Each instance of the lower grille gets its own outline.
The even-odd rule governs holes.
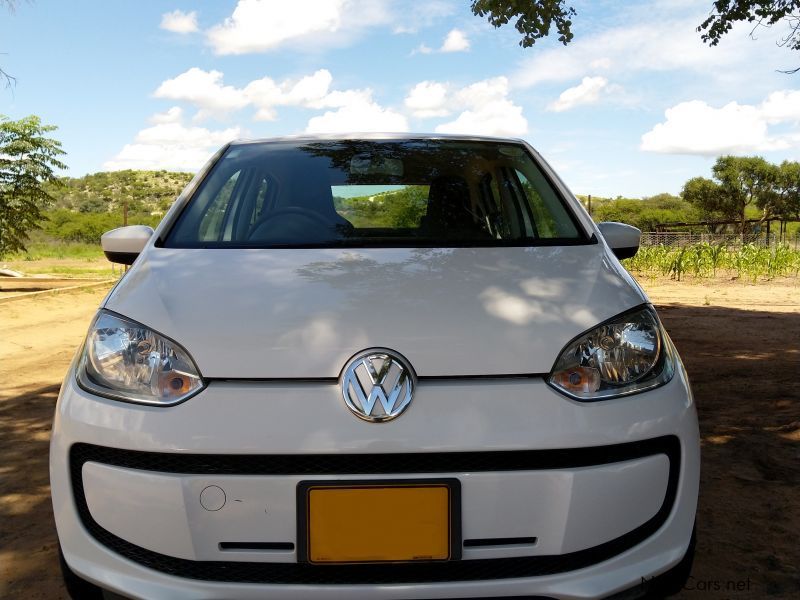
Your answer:
[[[599,563],[623,552],[655,533],[668,517],[676,497],[680,464],[680,444],[675,436],[667,436],[648,440],[608,446],[572,449],[454,453],[361,455],[357,454],[311,456],[227,455],[208,455],[130,451],[77,443],[70,450],[71,477],[77,509],[84,526],[95,539],[110,549],[139,564],[160,572],[191,579],[224,582],[277,584],[401,584],[488,580],[542,576],[572,571]],[[304,563],[274,563],[227,561],[193,561],[160,554],[129,543],[101,527],[90,515],[83,488],[82,465],[88,461],[149,471],[194,474],[265,474],[340,475],[535,470],[596,466],[649,456],[664,453],[670,462],[668,485],[664,500],[658,512],[646,523],[626,534],[599,546],[563,555],[467,560],[431,563],[348,565],[316,565]]]

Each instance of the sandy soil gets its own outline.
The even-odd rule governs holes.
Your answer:
[[[96,288],[16,300],[0,304],[0,443],[0,583],[0,598],[54,599],[68,597],[62,589],[57,561],[57,546],[49,496],[48,447],[53,411],[61,380],[77,348],[81,343],[94,312],[107,292],[107,288]]]
[[[681,598],[795,598],[800,591],[800,458],[800,281],[793,279],[755,285],[725,281],[697,283],[643,280],[686,364],[697,399],[703,440],[703,472],[698,524],[698,554],[690,585]],[[0,598],[39,599],[65,598],[58,573],[57,548],[48,490],[47,455],[50,425],[59,383],[105,291],[96,289],[18,300],[0,305],[0,549]]]

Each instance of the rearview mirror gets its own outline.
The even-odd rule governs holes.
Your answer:
[[[104,233],[101,237],[101,246],[106,257],[110,262],[131,265],[144,248],[154,232],[151,227],[142,225],[133,225],[115,229]]]
[[[617,222],[602,222],[597,225],[602,235],[616,256],[620,260],[633,257],[638,251],[640,244],[641,236],[641,232],[638,228],[625,224]]]

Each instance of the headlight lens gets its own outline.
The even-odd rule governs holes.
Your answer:
[[[607,399],[630,394],[653,388],[668,382],[674,374],[674,355],[671,343],[663,331],[658,319],[651,308],[645,308],[634,312],[629,312],[602,324],[569,343],[557,360],[548,381],[557,390],[577,400],[589,401]]]
[[[170,405],[184,400],[203,388],[203,381],[196,367],[186,351],[174,342],[152,331],[139,323],[105,311],[100,311],[88,333],[78,371],[78,380],[81,386],[94,393],[111,398],[133,402],[158,405]]]

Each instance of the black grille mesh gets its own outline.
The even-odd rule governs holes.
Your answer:
[[[77,443],[70,450],[71,477],[78,513],[85,527],[96,540],[130,560],[160,572],[197,580],[249,583],[295,584],[391,584],[489,580],[547,575],[580,569],[606,560],[639,543],[657,531],[671,511],[677,490],[680,459],[680,446],[677,437],[668,436],[649,440],[609,446],[577,449],[454,453],[303,455],[208,455],[130,451]],[[194,561],[163,555],[132,544],[104,529],[92,517],[87,506],[82,482],[82,465],[89,461],[149,471],[190,474],[261,474],[340,475],[539,470],[600,465],[665,453],[671,462],[667,491],[660,510],[646,523],[625,535],[593,548],[561,555],[451,561],[453,562],[355,565],[315,565],[303,563],[272,563],[229,561]]]

